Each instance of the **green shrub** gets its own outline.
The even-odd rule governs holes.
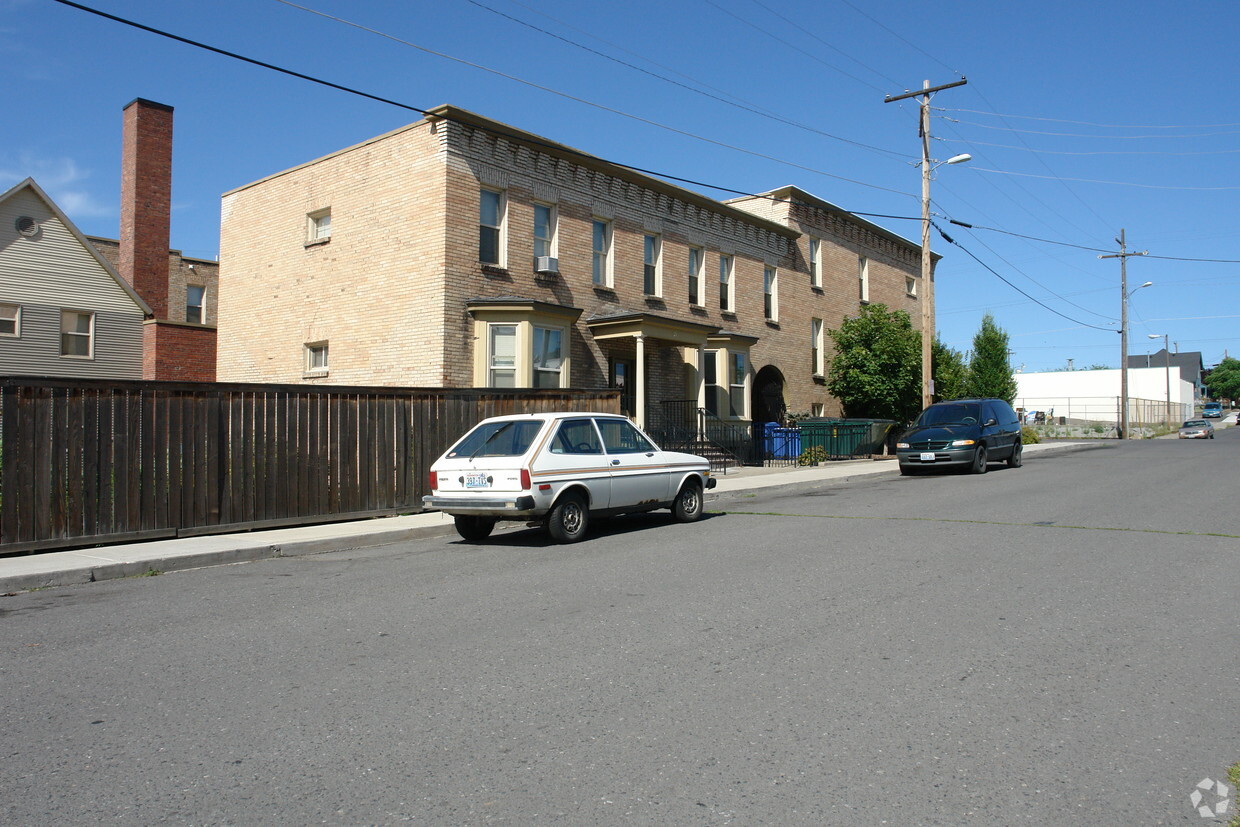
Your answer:
[[[827,454],[825,448],[819,444],[808,448],[800,454],[797,461],[800,466],[814,465],[827,460]]]
[[[1022,444],[1036,444],[1040,443],[1040,438],[1037,432],[1033,429],[1026,426],[1022,426],[1021,435]]]

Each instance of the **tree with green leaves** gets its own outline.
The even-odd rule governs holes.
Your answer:
[[[958,399],[967,396],[968,362],[965,354],[947,346],[937,335],[932,343],[932,373],[934,381],[934,401]]]
[[[1217,400],[1225,399],[1232,400],[1240,399],[1240,360],[1227,356],[1204,377],[1211,398]]]
[[[981,327],[974,338],[967,385],[969,397],[987,397],[1003,399],[1011,404],[1017,395],[1017,383],[1010,365],[1008,334],[997,326],[992,315],[988,313],[983,316]]]
[[[907,422],[919,413],[921,405],[921,336],[913,328],[908,313],[901,310],[892,311],[882,304],[863,305],[858,316],[845,320],[838,329],[827,331],[834,343],[834,354],[826,388],[840,401],[845,417],[866,417]]]

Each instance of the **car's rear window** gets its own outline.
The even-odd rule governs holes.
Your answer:
[[[478,426],[449,451],[446,456],[450,458],[465,457],[493,457],[520,456],[527,452],[544,424],[542,420],[532,419],[484,423]]]

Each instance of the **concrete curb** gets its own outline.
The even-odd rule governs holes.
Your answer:
[[[455,534],[452,518],[433,512],[395,517],[250,532],[154,541],[0,558],[0,594],[214,566],[249,562],[278,557],[301,556],[378,547],[407,541]],[[857,478],[899,471],[894,459],[847,461],[809,468],[747,469],[719,477],[718,487],[708,496],[708,503],[730,498],[734,494],[762,488],[800,486],[826,483],[845,484]],[[1026,452],[1041,455],[1108,446],[1099,441],[1026,445]]]

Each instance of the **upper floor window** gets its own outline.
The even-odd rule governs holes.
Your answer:
[[[331,239],[331,212],[330,207],[307,214],[307,244],[323,243]]]
[[[304,372],[309,376],[322,376],[329,373],[329,345],[327,341],[306,343],[304,350],[305,354]]]
[[[61,310],[61,356],[77,358],[93,358],[93,351],[95,324],[95,313],[67,310]]]
[[[812,373],[818,377],[824,374],[823,336],[824,332],[822,319],[815,318],[811,319],[811,357]]]
[[[480,192],[479,228],[479,263],[496,266],[503,266],[503,232],[504,200],[502,192],[483,188]]]
[[[697,306],[702,305],[701,287],[704,252],[701,248],[690,247],[688,251],[688,295],[690,304]]]
[[[912,297],[917,297],[917,280],[912,277],[906,277],[906,293]]]
[[[863,303],[868,303],[870,299],[869,286],[868,259],[864,256],[860,256],[858,260],[859,296],[859,300]]]
[[[764,280],[763,284],[764,298],[764,315],[767,320],[774,321],[778,319],[777,274],[776,268],[767,265],[764,269]]]
[[[21,305],[5,303],[0,303],[0,336],[9,337],[21,337]]]
[[[593,285],[603,287],[610,287],[612,283],[611,244],[611,222],[595,218],[592,223],[592,263]]]
[[[556,210],[552,205],[535,203],[534,208],[534,257],[555,257]]]
[[[205,323],[205,285],[191,285],[186,287],[186,322],[200,324]]]
[[[563,333],[561,329],[534,326],[533,331],[534,336],[533,351],[533,374],[534,388],[562,388],[562,367],[564,362],[562,349]]]
[[[719,306],[721,311],[728,312],[734,311],[734,281],[733,277],[734,259],[732,255],[721,255],[719,262]]]
[[[644,246],[643,261],[644,269],[643,292],[650,296],[661,296],[661,236],[646,234],[644,238]]]
[[[812,287],[820,288],[823,282],[822,275],[822,243],[820,239],[810,237],[809,243],[809,259],[810,281]]]

